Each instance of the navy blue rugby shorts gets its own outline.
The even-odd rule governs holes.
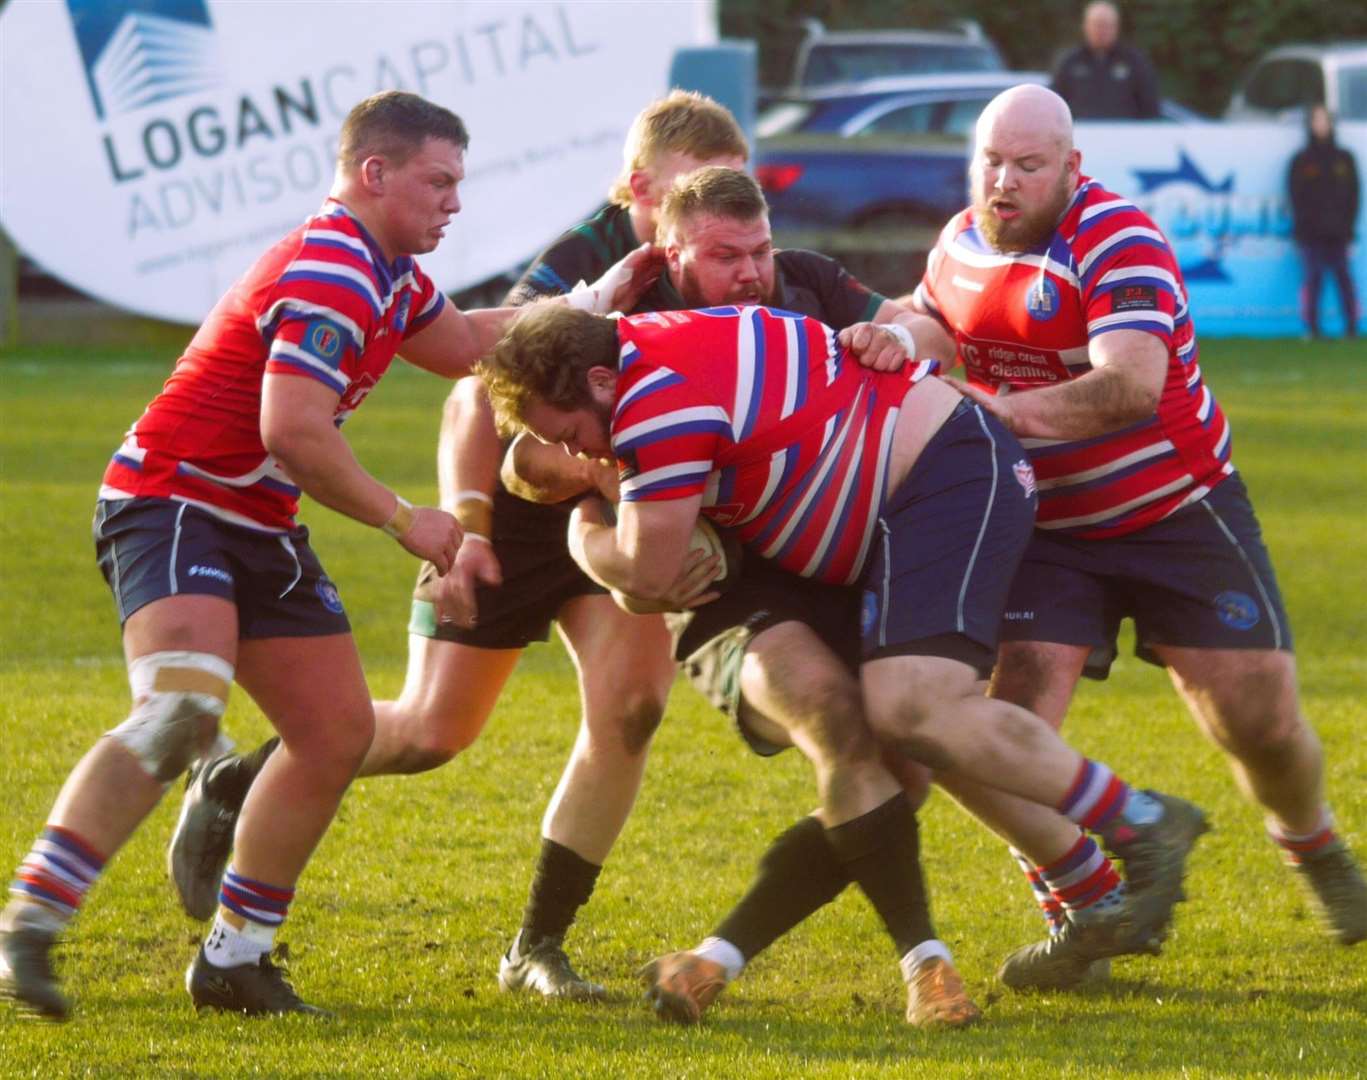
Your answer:
[[[1133,618],[1137,635],[1136,655],[1150,663],[1161,664],[1151,648],[1156,645],[1220,649],[1259,649],[1292,650],[1292,635],[1269,555],[1244,484],[1237,473],[1217,485],[1204,499],[1134,533],[1096,541],[1036,529],[1008,599],[1001,631],[1002,641],[1037,641],[1092,646],[1084,674],[1104,680],[1118,652],[1117,634],[1122,619]]]
[[[162,498],[139,497],[97,502],[93,528],[98,564],[114,596],[121,624],[147,603],[181,594],[218,596],[237,605],[240,638],[303,637],[350,633],[350,626],[337,590],[308,544],[308,528],[300,526],[286,534],[274,534],[228,523],[191,504]]]

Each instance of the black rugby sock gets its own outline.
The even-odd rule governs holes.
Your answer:
[[[808,815],[775,839],[760,861],[757,875],[749,890],[710,935],[726,940],[738,948],[748,962],[779,938],[840,894],[850,881],[827,839],[825,828],[817,818]]]
[[[845,871],[860,887],[879,915],[896,944],[899,958],[922,942],[935,937],[919,859],[919,838],[917,821],[905,792],[900,793],[868,813],[826,831],[826,835]]]
[[[546,938],[562,939],[575,919],[578,909],[590,898],[602,867],[587,861],[570,849],[544,837],[522,922],[521,944],[529,947]]]

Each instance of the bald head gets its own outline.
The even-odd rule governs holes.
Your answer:
[[[1025,140],[1055,149],[1058,154],[1065,154],[1073,148],[1072,115],[1065,100],[1049,88],[1034,84],[1024,84],[1008,89],[992,99],[980,115],[976,130],[978,146],[995,145],[1005,142],[1015,143]]]
[[[1081,156],[1073,146],[1072,120],[1068,106],[1060,96],[1044,86],[1029,84],[1011,88],[994,98],[980,115],[970,173],[975,223],[988,243],[1000,251],[1028,251],[1047,239],[1057,225],[1077,186]]]
[[[1082,26],[1084,39],[1088,47],[1098,52],[1105,52],[1114,46],[1119,36],[1120,18],[1119,12],[1115,5],[1107,0],[1093,0],[1084,10]]]

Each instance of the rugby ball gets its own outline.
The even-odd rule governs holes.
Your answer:
[[[739,541],[730,530],[720,529],[705,518],[699,517],[696,521],[689,540],[689,551],[702,549],[710,556],[715,555],[720,557],[720,574],[711,584],[711,590],[723,593],[731,588],[739,578],[742,559],[742,549]]]

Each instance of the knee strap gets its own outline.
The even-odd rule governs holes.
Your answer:
[[[133,754],[150,777],[167,784],[183,772],[193,760],[205,753],[215,740],[233,676],[234,666],[216,655],[198,652],[168,651],[148,654],[131,661],[128,674],[135,704],[126,721],[107,733]]]

